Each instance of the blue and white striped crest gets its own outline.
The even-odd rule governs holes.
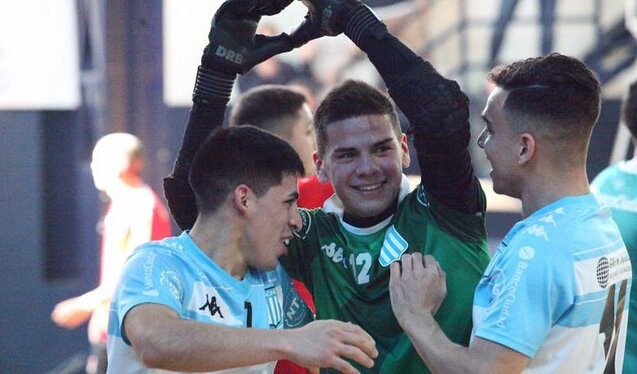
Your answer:
[[[379,262],[383,267],[387,267],[392,263],[399,260],[403,253],[408,249],[409,245],[407,241],[400,235],[393,225],[387,230],[387,231],[382,248],[380,254],[379,258]]]
[[[282,309],[277,290],[281,286],[276,286],[265,289],[266,300],[268,311],[268,321],[271,329],[276,329],[281,328],[282,316]]]

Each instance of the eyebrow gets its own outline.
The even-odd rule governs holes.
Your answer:
[[[384,145],[390,143],[395,139],[391,137],[387,138],[373,144],[372,148]],[[356,147],[346,147],[342,148],[337,148],[332,152],[335,153],[344,153],[352,151],[356,151]]]
[[[390,137],[388,138],[387,138],[372,145],[374,146],[371,147],[376,147],[384,145],[390,143],[395,139],[391,137]]]

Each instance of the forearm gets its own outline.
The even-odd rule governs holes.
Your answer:
[[[172,174],[180,177],[188,174],[188,170],[200,145],[204,142],[208,135],[217,128],[222,126],[225,111],[236,75],[219,72],[213,67],[206,68],[199,67],[193,95],[193,104],[180,149]]]
[[[174,371],[213,371],[260,364],[289,358],[290,345],[286,341],[286,335],[290,331],[282,330],[264,330],[241,328],[231,328],[183,320],[175,318],[163,318],[156,315],[151,318],[145,318],[142,326],[135,326],[127,325],[127,330],[133,347],[144,364],[148,367]]]
[[[217,128],[222,126],[227,103],[232,89],[235,75],[217,72],[213,67],[209,69],[199,68],[193,96],[193,105],[177,159],[171,174],[164,179],[164,191],[171,214],[175,221],[182,230],[190,229],[197,217],[197,211],[194,194],[188,182],[189,169],[197,151],[206,138]]]

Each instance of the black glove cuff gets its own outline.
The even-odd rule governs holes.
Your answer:
[[[344,33],[359,47],[365,43],[369,37],[374,37],[377,39],[381,39],[387,32],[385,24],[375,15],[371,9],[364,5],[360,4],[349,11],[345,19],[347,20],[345,26]]]
[[[209,98],[228,100],[230,96],[236,75],[233,75],[209,69],[199,65],[193,94],[193,101],[198,102],[206,102],[208,97]]]

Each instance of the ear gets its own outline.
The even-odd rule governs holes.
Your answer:
[[[400,143],[400,147],[402,151],[402,156],[401,163],[403,168],[406,168],[410,166],[410,157],[408,143],[408,139],[406,134],[402,133],[399,141]]]
[[[325,165],[322,159],[319,157],[317,152],[313,152],[313,160],[315,165],[317,177],[320,183],[324,184],[329,182],[329,177],[326,170]]]
[[[527,164],[533,157],[535,152],[536,144],[535,138],[532,134],[528,133],[523,133],[518,136],[517,152],[518,164],[521,165]]]
[[[241,215],[249,214],[251,210],[255,207],[256,200],[256,196],[252,190],[248,186],[244,184],[240,184],[233,190],[232,197],[233,205]]]

